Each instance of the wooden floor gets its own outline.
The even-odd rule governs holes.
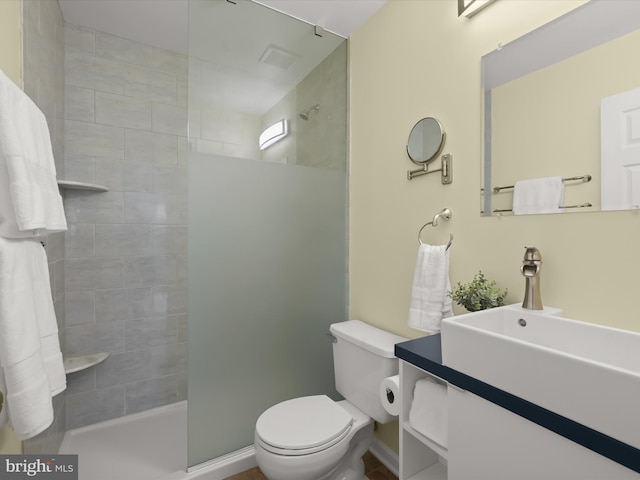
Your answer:
[[[374,456],[371,453],[367,452],[363,457],[365,468],[365,474],[369,480],[398,480],[398,478],[391,472]],[[269,480],[262,473],[258,467],[227,478],[226,480]]]

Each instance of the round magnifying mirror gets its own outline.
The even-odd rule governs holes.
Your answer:
[[[430,117],[426,117],[417,122],[412,129],[408,138],[407,151],[409,157],[415,164],[422,165],[428,164],[436,158],[443,148],[445,141],[445,134],[440,123],[437,119]]]

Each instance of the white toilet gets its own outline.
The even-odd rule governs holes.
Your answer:
[[[361,458],[368,449],[373,435],[374,420],[386,424],[396,418],[386,412],[379,397],[380,384],[383,379],[398,373],[398,361],[394,354],[394,345],[407,339],[376,328],[357,320],[331,324],[330,331],[334,338],[333,351],[336,390],[347,399],[336,402],[324,395],[302,397],[284,401],[266,410],[257,420],[254,443],[257,463],[264,474],[271,480],[366,480],[363,463]]]

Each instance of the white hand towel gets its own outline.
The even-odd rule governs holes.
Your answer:
[[[0,70],[0,236],[7,238],[20,238],[67,230],[62,200],[56,181],[56,172],[49,131],[45,116],[28,96],[21,90]]]
[[[8,409],[9,421],[18,437],[22,439],[31,438],[46,429],[53,419],[52,396],[66,389],[66,378],[58,338],[58,330],[53,305],[45,251],[37,239],[5,239],[0,237],[0,364],[4,381],[0,383],[0,388],[5,394],[5,405]]]
[[[449,252],[445,245],[435,246],[421,244],[419,248],[414,275],[411,304],[409,312],[408,325],[413,328],[432,333],[439,333],[442,318],[453,316],[452,301],[448,294],[451,288],[449,278]]]
[[[415,430],[429,438],[445,448],[447,448],[448,440],[448,429],[447,425],[448,419],[447,386],[427,377],[416,382],[414,391],[414,395],[409,415],[409,423]]]
[[[564,202],[564,185],[562,177],[547,177],[543,178],[525,180],[516,182],[514,186],[513,205],[513,211],[514,215],[531,214],[561,213],[563,211],[562,206]]]

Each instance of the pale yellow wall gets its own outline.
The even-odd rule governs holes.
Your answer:
[[[9,426],[5,426],[4,428],[0,429],[0,454],[18,454],[22,452],[22,445],[19,439],[15,435]]]
[[[12,81],[21,86],[21,4],[20,0],[0,0],[0,68]],[[21,449],[21,443],[13,433],[9,427],[4,427],[0,432],[0,453],[5,454],[20,453]]]
[[[583,1],[499,0],[471,19],[458,18],[455,0],[392,0],[352,36],[350,47],[351,68],[350,287],[350,316],[411,338],[424,335],[406,325],[417,246],[416,231],[444,206],[453,209],[452,221],[424,233],[425,241],[445,244],[450,231],[454,235],[450,271],[452,282],[467,281],[479,270],[509,289],[508,302],[522,302],[525,282],[519,271],[526,244],[538,247],[543,255],[542,298],[546,305],[564,308],[566,317],[640,331],[637,273],[640,269],[640,211],[486,218],[480,216],[481,111],[480,58],[501,43],[506,43],[580,5]],[[454,155],[454,184],[443,187],[437,174],[407,181],[406,170],[413,167],[405,153],[406,138],[414,122],[425,116],[437,116],[448,134],[444,152]],[[397,425],[381,429],[384,441],[393,446],[397,439]]]
[[[17,84],[21,85],[21,0],[0,0],[0,69],[11,79]]]

